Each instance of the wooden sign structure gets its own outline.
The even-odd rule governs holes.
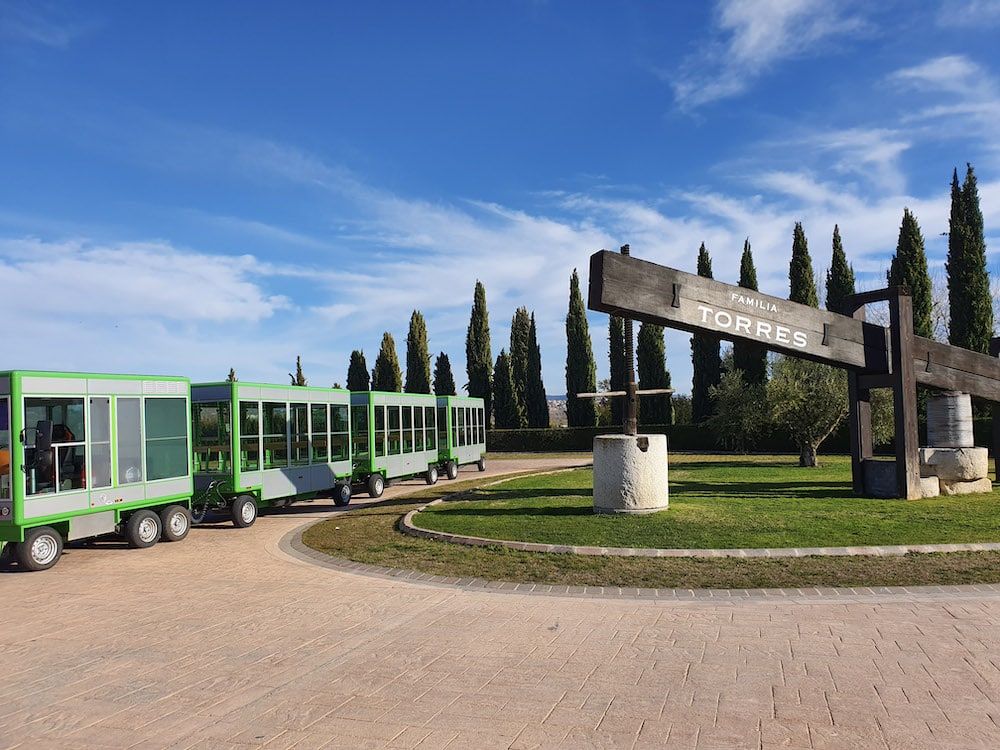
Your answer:
[[[878,388],[893,389],[896,438],[896,488],[898,498],[920,498],[916,389],[917,384],[944,390],[962,391],[995,402],[1000,402],[1000,359],[914,336],[912,324],[912,303],[909,294],[898,287],[849,297],[844,314],[834,313],[680,271],[629,256],[602,250],[590,256],[589,309],[692,332],[712,334],[724,339],[748,341],[782,353],[847,369],[849,374],[850,418],[853,490],[864,495],[865,462],[872,460],[870,390]],[[881,301],[889,302],[890,324],[888,328],[865,322],[865,305]],[[994,421],[994,434],[1000,433],[1000,422]]]

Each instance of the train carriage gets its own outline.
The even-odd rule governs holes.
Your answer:
[[[354,465],[354,482],[364,485],[369,495],[376,498],[382,495],[386,481],[422,475],[428,484],[434,484],[438,477],[438,448],[437,443],[436,400],[433,395],[407,393],[370,391],[351,393],[352,450]]]
[[[451,396],[437,396],[439,436],[439,463],[444,469],[449,479],[454,479],[457,475],[459,466],[475,463],[480,471],[485,471],[486,437],[486,416],[483,398]]]
[[[190,384],[188,378],[28,371],[0,372],[0,543],[13,543],[14,556],[23,569],[43,570],[57,563],[65,542],[121,532],[131,547],[150,547],[162,538],[172,541],[182,539],[189,531],[192,478],[190,467]]]
[[[245,527],[254,523],[259,506],[281,506],[331,491],[336,506],[348,505],[351,495],[351,441],[349,417],[351,395],[347,390],[232,382],[192,384],[193,465],[196,496],[194,503],[196,515],[208,509],[227,508],[235,526]]]

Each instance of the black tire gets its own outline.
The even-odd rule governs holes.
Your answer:
[[[169,542],[179,541],[185,538],[190,530],[192,523],[192,515],[188,509],[179,505],[172,505],[163,509],[160,513],[160,518],[162,529],[162,540]]]
[[[480,472],[484,472],[486,469],[486,461],[484,457],[481,457],[477,463],[477,467]]]
[[[20,568],[29,571],[39,571],[49,569],[59,560],[63,547],[63,541],[61,535],[50,527],[44,526],[31,529],[26,532],[24,541],[14,545],[14,555]]]
[[[351,487],[349,483],[345,482],[338,482],[333,489],[333,498],[335,506],[340,507],[346,506],[350,503],[351,495]]]
[[[380,498],[384,492],[385,484],[384,478],[380,473],[376,473],[369,476],[366,485],[368,495],[373,498]]]
[[[438,480],[438,470],[436,466],[432,466],[427,469],[425,476],[425,480],[427,485],[434,485]]]
[[[241,495],[233,500],[231,506],[231,514],[233,525],[237,528],[247,528],[253,525],[257,517],[257,507],[255,499],[249,495]]]
[[[455,461],[448,461],[445,466],[446,475],[449,480],[453,480],[457,478],[458,472],[458,466]]]
[[[162,526],[159,515],[150,510],[140,510],[130,515],[126,522],[125,529],[125,537],[129,547],[138,549],[151,547],[159,541],[162,531]]]

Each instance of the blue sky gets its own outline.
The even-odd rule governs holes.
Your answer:
[[[476,279],[486,286],[494,358],[508,343],[511,316],[522,304],[536,314],[546,390],[564,393],[569,274],[578,267],[585,291],[589,255],[629,242],[634,256],[693,272],[700,243],[711,253],[715,278],[736,284],[744,238],[750,237],[762,292],[785,297],[794,222],[804,225],[820,292],[836,223],[862,290],[882,287],[905,206],[915,213],[924,233],[933,279],[942,287],[951,172],[971,161],[979,181],[991,272],[996,276],[1000,233],[1000,0],[845,2],[814,0],[718,0],[714,3],[511,0],[504,2],[88,2],[0,0],[0,274],[7,346],[2,367],[183,374],[197,381],[222,379],[233,366],[242,381],[285,382],[299,354],[311,386],[344,382],[351,350],[363,349],[372,367],[384,330],[393,334],[401,362],[412,309],[427,319],[430,351],[448,353],[459,385],[466,382],[464,344]],[[667,364],[678,392],[690,392],[689,335],[667,332]],[[592,313],[590,324],[599,377],[607,377],[607,317]]]

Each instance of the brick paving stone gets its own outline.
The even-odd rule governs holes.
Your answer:
[[[5,626],[0,632],[0,664],[6,697],[0,703],[0,748],[248,748],[311,750],[326,747],[462,748],[713,747],[869,748],[1000,747],[1000,587],[856,590],[660,591],[485,583],[444,586],[438,578],[338,562],[303,552],[292,541],[303,525],[341,511],[319,501],[297,513],[263,513],[253,528],[237,531],[223,523],[195,528],[182,543],[131,551],[113,543],[71,548],[55,570],[32,575],[1,570]]]

